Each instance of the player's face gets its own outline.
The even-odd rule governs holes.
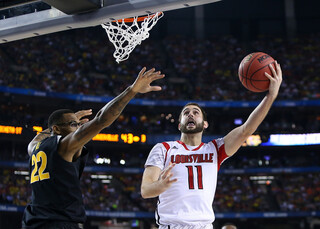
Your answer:
[[[179,130],[183,133],[190,133],[190,134],[194,133],[198,133],[203,131],[206,127],[206,123],[203,119],[203,115],[199,107],[192,105],[191,105],[184,108],[181,114],[181,120],[179,124]]]
[[[64,136],[68,135],[68,134],[77,130],[80,126],[80,122],[79,120],[74,113],[68,113],[63,115],[63,122],[59,123],[54,126],[56,126],[56,130],[57,134]]]

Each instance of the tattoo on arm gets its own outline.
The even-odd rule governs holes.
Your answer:
[[[126,105],[128,104],[131,99],[131,97],[129,100],[128,96],[124,96],[124,97],[116,101],[115,102],[110,108],[110,111],[113,116],[119,116],[123,110]]]
[[[111,125],[118,117],[121,113],[124,108],[135,95],[136,93],[131,90],[130,86],[119,95],[108,103],[102,108],[99,111],[92,121],[94,122],[89,122],[89,125],[83,125],[76,131],[71,135],[73,140],[72,145],[73,149],[72,152],[75,152],[81,148],[85,144],[89,141],[97,134],[103,129]],[[68,141],[67,137],[63,140]]]
[[[49,129],[47,129],[43,131],[36,135],[30,143],[29,142],[28,149],[28,154],[31,155],[32,151],[36,144],[47,138],[51,136],[51,133]]]
[[[45,139],[46,138],[50,137],[51,135],[50,129],[48,129],[50,128],[46,129],[40,132],[36,135],[32,141],[35,142],[39,142]]]
[[[41,141],[46,138],[50,136],[52,134],[49,132],[45,132],[43,131],[41,132],[37,135],[35,140],[40,141]]]
[[[129,102],[135,95],[137,93],[132,92],[131,88],[129,87],[118,96],[111,101],[106,105],[98,112],[97,117],[100,117],[102,122],[106,122],[106,123],[110,122],[112,123],[121,113],[125,107]]]

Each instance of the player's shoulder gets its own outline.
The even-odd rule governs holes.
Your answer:
[[[224,143],[224,138],[222,137],[220,138],[216,138],[208,142],[208,145],[210,143],[214,143],[212,144],[217,143],[217,144],[220,143],[218,144]]]
[[[218,148],[220,148],[223,144],[224,146],[224,138],[218,138],[214,139],[204,144],[211,146],[213,145],[214,146]]]
[[[42,141],[38,143],[40,143],[40,147],[51,147],[56,146],[60,143],[59,142],[62,138],[62,136],[60,135],[55,135],[51,136],[42,140]]]
[[[156,144],[155,148],[156,147],[159,147],[164,149],[167,150],[168,150],[174,147],[177,147],[178,144],[177,141],[166,141]]]
[[[36,154],[40,151],[42,151],[56,147],[57,147],[58,143],[58,142],[60,138],[59,136],[54,135],[45,138],[40,141],[35,141],[30,143],[28,147],[28,152],[31,157],[32,154]],[[30,146],[30,150],[29,152],[29,148]]]
[[[45,143],[43,142],[54,143],[58,143],[62,137],[61,135],[54,135],[50,136],[46,138],[41,142]]]

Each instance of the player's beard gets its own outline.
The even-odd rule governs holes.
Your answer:
[[[180,123],[180,130],[182,133],[189,134],[193,134],[201,132],[204,130],[204,121],[203,121],[200,123],[196,124],[196,127],[192,129],[188,129],[185,124]]]

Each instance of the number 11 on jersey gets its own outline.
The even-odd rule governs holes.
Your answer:
[[[194,167],[196,168],[197,179],[198,189],[203,189],[202,174],[202,166],[190,166],[186,166],[186,167],[188,171],[188,177],[189,189],[194,189],[194,171],[193,173]]]

